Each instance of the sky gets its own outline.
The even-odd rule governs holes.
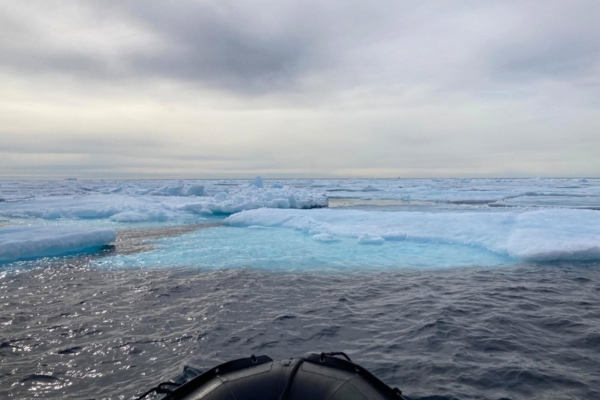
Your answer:
[[[5,0],[0,3],[0,179],[59,179],[68,177],[101,179],[171,178],[332,177],[599,177],[600,169],[600,0],[439,1],[279,0],[98,1]]]

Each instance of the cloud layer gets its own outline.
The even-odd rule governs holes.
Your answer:
[[[593,1],[418,2],[316,1],[293,2],[272,0],[234,1],[43,1],[6,1],[0,7],[0,177],[62,177],[70,174],[85,177],[246,177],[258,173],[279,176],[599,176],[600,168],[596,149],[600,147],[600,43],[600,3]]]

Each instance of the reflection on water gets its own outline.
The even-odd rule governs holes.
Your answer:
[[[229,359],[256,354],[267,354],[276,359],[301,355],[308,351],[343,350],[384,380],[414,397],[435,395],[465,399],[496,399],[600,398],[600,383],[596,371],[600,371],[600,265],[525,265],[497,268],[453,268],[441,270],[407,269],[373,272],[330,273],[310,272],[295,273],[243,268],[211,271],[194,268],[94,269],[66,257],[51,266],[5,271],[0,274],[0,398],[129,398],[158,382],[178,376],[186,364],[205,369]]]

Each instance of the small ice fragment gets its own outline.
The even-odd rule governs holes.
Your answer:
[[[184,185],[179,185],[175,186],[165,186],[149,193],[150,195],[167,196],[183,196],[184,194]]]
[[[221,202],[225,200],[229,197],[228,193],[224,192],[219,192],[213,196],[214,198],[214,200]]]
[[[378,245],[382,245],[385,241],[385,239],[380,236],[376,235],[366,234],[362,234],[364,235],[359,236],[358,241],[359,244]]]
[[[109,219],[114,222],[143,222],[148,221],[148,216],[137,212],[131,211],[127,211],[112,215]]]
[[[204,190],[204,186],[198,185],[194,185],[189,187],[188,187],[184,193],[188,196],[206,196],[206,194]]]
[[[256,187],[257,188],[263,188],[263,181],[262,177],[258,176],[254,178],[252,185]]]
[[[327,243],[338,242],[340,239],[332,235],[325,233],[321,233],[312,236],[313,239],[320,242]]]
[[[369,185],[362,189],[363,192],[373,192],[380,191],[380,189],[378,189],[375,187],[371,185]]]

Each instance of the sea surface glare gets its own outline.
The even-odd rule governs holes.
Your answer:
[[[230,359],[265,354],[277,359],[300,356],[309,351],[342,351],[390,385],[399,387],[410,399],[600,399],[600,180],[586,179],[392,180],[323,180],[239,181],[121,181],[0,182],[0,319],[0,399],[52,398],[61,399],[131,399],[163,380],[183,380]]]

